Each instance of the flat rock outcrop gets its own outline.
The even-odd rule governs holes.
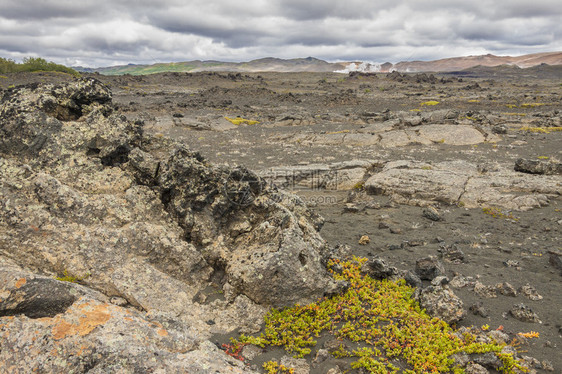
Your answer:
[[[365,187],[369,193],[391,195],[398,201],[418,205],[422,205],[434,202],[441,202],[451,204],[461,204],[467,207],[496,206],[511,210],[527,210],[548,204],[549,196],[559,196],[562,192],[562,185],[558,176],[521,174],[500,165],[478,165],[464,161],[445,161],[429,164],[421,162],[401,160],[387,163],[380,172],[370,177],[365,183]]]

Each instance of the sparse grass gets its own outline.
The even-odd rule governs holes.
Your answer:
[[[468,100],[469,103],[478,103],[481,101],[477,99],[471,99],[473,100]]]
[[[354,357],[351,367],[355,369],[362,368],[369,373],[397,373],[400,369],[404,374],[452,372],[458,374],[465,371],[450,357],[456,353],[493,353],[503,362],[502,372],[513,373],[526,370],[512,355],[501,352],[505,344],[477,342],[477,336],[470,332],[458,333],[442,320],[430,317],[412,297],[414,290],[403,281],[375,280],[360,271],[367,258],[355,258],[350,261],[330,260],[327,267],[336,280],[348,282],[349,288],[345,293],[331,298],[324,298],[305,306],[298,305],[281,310],[273,309],[265,316],[265,332],[258,336],[241,335],[239,339],[232,339],[232,345],[251,344],[262,347],[279,346],[299,358],[310,354],[320,334],[328,332],[338,339],[351,341],[360,346],[354,350],[347,350],[343,344],[332,355],[336,357]],[[267,364],[267,369],[276,370],[275,364]],[[390,360],[400,360],[393,365]],[[402,369],[394,365],[399,363]]]
[[[1,75],[0,74],[0,79],[7,79],[7,76]]]
[[[547,156],[538,156],[537,158],[541,160],[547,160],[550,158]]]
[[[242,125],[240,124],[252,125],[259,124],[260,122],[256,120],[252,120],[246,119],[239,117],[235,118],[223,117],[230,122],[235,125]]]
[[[504,115],[517,116],[521,116],[523,117],[527,115],[526,113],[509,112],[505,112],[507,113],[503,113]]]

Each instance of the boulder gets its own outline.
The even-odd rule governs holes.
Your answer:
[[[445,275],[445,270],[442,263],[433,256],[428,256],[430,257],[421,258],[416,261],[415,273],[423,280],[431,280],[438,276]]]
[[[416,297],[422,308],[426,309],[429,315],[437,317],[450,324],[458,322],[466,316],[466,312],[462,300],[459,298],[446,286],[430,286],[416,293]]]
[[[519,172],[532,174],[553,175],[562,175],[562,163],[542,160],[531,160],[520,158],[516,160],[514,170]]]

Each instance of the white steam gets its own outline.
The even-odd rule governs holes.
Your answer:
[[[351,72],[356,71],[367,73],[375,73],[381,71],[381,64],[374,62],[352,62],[347,65],[343,70],[338,70],[334,73],[342,73],[347,74]]]

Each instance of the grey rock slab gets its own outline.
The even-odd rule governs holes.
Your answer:
[[[522,174],[516,172],[500,165],[496,165],[484,172],[480,171],[477,165],[464,161],[447,161],[431,164],[413,161],[400,160],[386,163],[381,172],[372,175],[365,183],[365,187],[368,193],[390,195],[402,202],[418,205],[423,205],[432,202],[461,203],[470,208],[486,206],[496,206],[511,210],[527,210],[547,205],[549,200],[549,196],[559,196],[562,192],[562,186],[558,176]]]

